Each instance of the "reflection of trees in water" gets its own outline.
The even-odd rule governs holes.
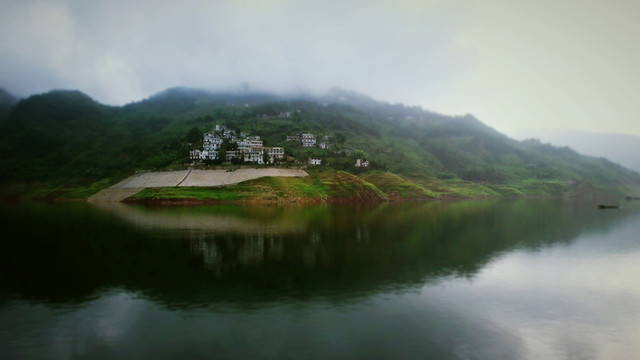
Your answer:
[[[304,268],[310,269],[316,267],[320,263],[330,262],[331,253],[323,246],[322,233],[318,230],[311,230],[306,234],[296,237],[277,235],[266,232],[241,235],[237,234],[225,234],[197,231],[190,231],[189,236],[189,248],[192,253],[201,263],[202,267],[215,273],[217,277],[234,270],[251,267],[258,268],[266,263],[275,264],[291,261],[291,256],[297,257]],[[357,227],[355,237],[359,241],[366,241],[368,237],[368,231]],[[290,257],[285,257],[286,253]]]
[[[410,283],[432,277],[455,275],[472,276],[495,256],[515,248],[534,249],[561,241],[570,241],[583,233],[597,230],[602,231],[616,222],[620,214],[598,212],[591,206],[553,200],[537,201],[479,201],[448,203],[406,204],[361,211],[342,208],[326,208],[322,216],[316,216],[303,225],[306,230],[298,233],[276,234],[254,231],[244,234],[193,232],[190,236],[190,250],[204,268],[214,272],[218,277],[233,276],[234,272],[264,271],[263,275],[292,277],[286,272],[297,271],[296,278],[301,279],[308,275],[318,283],[335,283],[341,281],[390,281]]]
[[[108,212],[139,228],[155,230],[167,230],[186,229],[196,231],[251,233],[280,233],[299,232],[304,230],[301,222],[289,221],[278,212],[268,208],[258,208],[254,211],[245,211],[237,206],[230,206],[194,208],[167,207],[153,208],[116,203],[92,203],[92,205]]]
[[[213,271],[218,276],[237,268],[250,266],[257,267],[264,263],[265,257],[276,261],[282,258],[283,239],[274,235],[262,234],[253,234],[240,237],[232,238],[209,233],[197,232],[190,233],[189,246],[192,253],[201,260],[202,265],[205,269]]]
[[[472,276],[494,257],[516,248],[536,249],[551,244],[570,241],[587,232],[604,231],[623,219],[637,214],[639,208],[606,213],[596,210],[595,206],[553,201],[473,201],[454,203],[411,203],[367,209],[341,207],[324,207],[304,209],[271,209],[257,214],[258,220],[252,219],[252,207],[240,214],[211,214],[205,209],[160,210],[162,217],[149,208],[150,220],[189,217],[186,228],[152,229],[136,225],[148,220],[143,210],[131,213],[138,219],[135,226],[121,220],[122,213],[105,212],[83,204],[65,205],[25,205],[14,209],[0,208],[1,224],[8,234],[16,233],[0,243],[2,282],[6,289],[44,300],[82,298],[104,287],[120,286],[171,302],[177,298],[188,303],[194,294],[217,299],[238,296],[237,289],[262,293],[268,288],[281,296],[283,292],[312,295],[327,293],[376,291],[380,286],[404,287],[418,285],[445,275]],[[206,223],[206,219],[219,218],[224,215],[225,224],[265,224],[272,217],[285,226],[242,226],[221,226],[222,222]],[[193,224],[206,224],[200,228]],[[241,221],[233,220],[238,215]]]

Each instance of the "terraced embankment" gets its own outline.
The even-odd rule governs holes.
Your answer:
[[[137,174],[132,176],[109,188],[102,190],[87,199],[91,202],[118,202],[123,200],[146,188],[187,187],[212,187],[230,185],[253,179],[264,177],[304,177],[309,175],[304,170],[296,169],[265,168],[263,169],[238,169],[233,171],[223,170],[189,170],[165,172],[152,172]]]

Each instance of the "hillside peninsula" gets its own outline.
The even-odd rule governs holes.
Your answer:
[[[144,100],[121,106],[102,105],[80,91],[57,90],[8,103],[0,117],[0,197],[62,200],[161,201],[228,202],[364,202],[415,199],[511,197],[607,197],[640,196],[640,175],[606,159],[582,155],[566,147],[557,147],[534,140],[516,141],[487,126],[471,115],[449,116],[416,107],[378,101],[364,95],[337,89],[321,95],[250,92],[217,92],[173,87]],[[291,171],[298,175],[283,175]]]

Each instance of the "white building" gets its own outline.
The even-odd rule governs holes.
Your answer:
[[[316,138],[314,134],[306,133],[308,134],[301,134],[301,138],[302,146],[305,147],[314,147],[316,143]]]
[[[369,161],[360,159],[356,159],[355,167],[369,167]]]
[[[205,150],[203,151],[199,150],[195,149],[197,150],[190,151],[190,159],[193,160],[213,160],[217,159],[218,152],[215,152]]]
[[[263,141],[258,139],[258,140],[253,139],[251,140],[246,139],[245,141],[249,144],[250,147],[255,148],[262,148],[263,146]]]
[[[239,142],[238,144],[237,151],[240,153],[247,153],[251,152],[253,148],[249,146],[243,145],[242,146]]]
[[[269,162],[272,163],[277,159],[283,159],[284,157],[284,148],[280,147],[266,147],[265,150],[269,159]]]
[[[201,155],[202,151],[197,149],[196,150],[190,151],[190,159],[193,160],[199,160],[201,159]]]
[[[321,165],[321,159],[313,158],[309,158],[307,162],[309,166],[316,166]]]
[[[243,157],[244,162],[252,162],[260,164],[264,164],[264,160],[263,151],[260,147],[260,149],[255,148],[243,153],[244,159]]]
[[[219,138],[214,135],[207,133],[205,136],[203,143],[203,149],[212,152],[217,152],[221,146],[223,142],[223,139]]]
[[[243,140],[237,140],[235,131],[226,129],[224,126],[216,125],[215,131],[208,132],[203,134],[203,150],[196,150],[190,151],[189,156],[191,160],[216,160],[225,138],[228,142],[237,144],[237,149],[226,151],[226,155],[225,160],[240,159],[245,162],[250,162],[259,164],[263,164],[265,159],[265,154],[268,156],[269,162],[273,163],[277,159],[284,159],[284,149],[281,147],[264,148],[260,136],[250,136],[246,133],[241,133]],[[220,137],[221,133],[224,139]]]
[[[231,139],[231,138],[235,136],[235,132],[232,130],[224,129],[223,132],[223,138]]]
[[[207,159],[212,160],[216,160],[218,157],[218,151],[204,151],[203,154],[204,152],[209,153],[206,156]]]
[[[226,160],[230,160],[241,157],[240,156],[240,151],[234,150],[227,150],[225,156],[226,156]]]

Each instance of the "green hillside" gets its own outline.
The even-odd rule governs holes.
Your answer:
[[[4,89],[0,88],[0,121],[4,120],[7,116],[11,109],[15,104],[18,100],[15,96],[11,94]]]
[[[39,196],[60,195],[82,188],[97,191],[139,170],[179,169],[189,165],[188,152],[202,145],[202,133],[219,124],[234,130],[261,136],[266,146],[284,146],[287,160],[282,166],[297,166],[311,156],[322,159],[324,168],[350,172],[377,186],[388,195],[404,198],[429,198],[445,196],[524,196],[622,194],[634,193],[640,183],[640,175],[604,159],[582,156],[567,148],[558,148],[535,141],[517,142],[486,126],[470,115],[452,117],[413,107],[376,101],[362,95],[336,89],[324,96],[298,95],[285,96],[262,93],[215,93],[174,87],[145,100],[120,107],[104,106],[78,91],[55,91],[30,97],[11,105],[0,123],[0,181],[3,185],[3,193],[26,193]],[[303,148],[298,142],[286,141],[286,136],[312,132],[320,139],[326,136],[331,149]],[[369,168],[355,168],[355,159],[370,160]]]

